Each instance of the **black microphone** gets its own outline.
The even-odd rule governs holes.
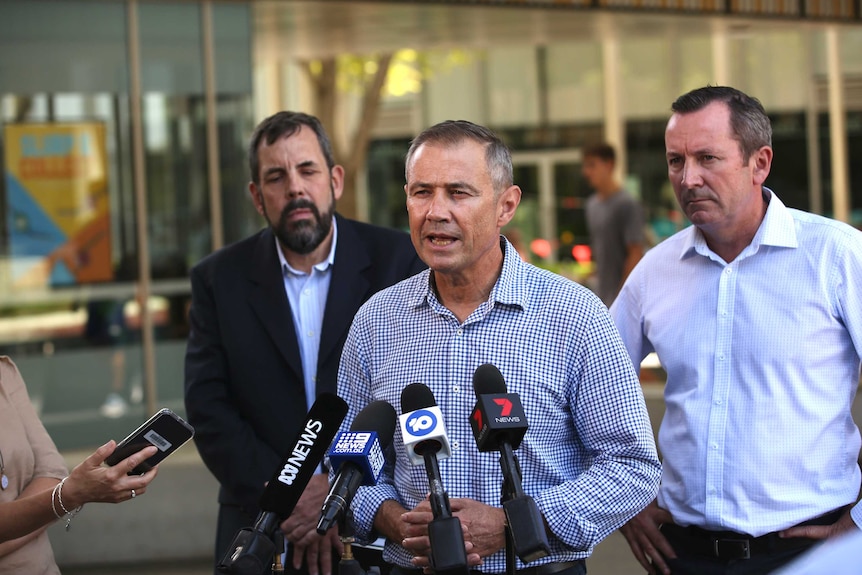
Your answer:
[[[371,485],[375,484],[384,466],[384,451],[391,443],[394,434],[396,415],[394,408],[386,401],[373,401],[361,410],[354,420],[349,431],[338,434],[328,454],[330,465],[338,474],[323,504],[316,532],[323,535],[344,515],[360,485]]]
[[[477,402],[470,418],[471,426],[480,452],[501,451],[500,462],[504,478],[503,491],[503,507],[506,514],[508,527],[516,554],[525,563],[545,557],[551,553],[542,517],[534,500],[523,492],[521,471],[514,454],[528,427],[522,404],[517,394],[507,392],[507,388],[501,372],[493,364],[483,364],[474,372],[473,384]]]
[[[415,383],[407,386],[401,393],[401,410],[400,423],[404,443],[411,465],[424,464],[429,483],[430,501],[433,517],[428,527],[431,550],[431,566],[437,574],[466,574],[468,569],[463,536],[460,520],[452,515],[448,495],[443,487],[438,460],[450,456],[451,452],[441,411],[437,405],[432,391],[423,384]]]
[[[241,575],[260,575],[270,572],[275,549],[273,539],[280,522],[291,514],[340,426],[348,410],[348,404],[335,394],[323,393],[316,399],[309,412],[306,420],[280,467],[266,486],[259,503],[261,510],[257,517],[253,527],[240,530],[218,566],[218,572]]]

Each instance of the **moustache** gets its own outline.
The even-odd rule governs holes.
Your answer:
[[[310,210],[318,220],[320,218],[320,214],[316,205],[308,199],[301,198],[290,201],[283,209],[281,217],[285,219],[293,212],[297,210],[304,209]]]

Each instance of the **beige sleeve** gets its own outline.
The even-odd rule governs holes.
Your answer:
[[[14,362],[8,356],[0,356],[0,379],[3,389],[12,405],[17,411],[25,429],[26,435],[34,455],[34,477],[50,477],[61,479],[69,474],[65,462],[38,416],[31,402],[22,376]]]

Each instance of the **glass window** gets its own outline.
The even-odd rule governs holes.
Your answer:
[[[42,420],[61,449],[100,445],[108,436],[121,437],[150,414],[145,412],[141,303],[137,290],[138,266],[127,59],[125,2],[24,0],[0,2],[0,154],[5,176],[0,181],[0,351],[11,356],[20,367]],[[188,266],[211,251],[206,116],[204,101],[200,10],[198,4],[139,3],[143,90],[142,105],[153,294],[148,302],[155,328],[157,401],[182,412],[182,361],[187,329]],[[251,129],[249,18],[247,5],[214,4],[215,49],[230,51],[221,62],[217,56],[217,111],[223,191],[244,190],[244,141]]]
[[[596,42],[578,42],[576,43],[557,43],[549,45],[546,50],[548,120],[552,123],[565,123],[603,120],[603,76],[600,44]]]

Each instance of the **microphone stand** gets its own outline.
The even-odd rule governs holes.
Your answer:
[[[515,549],[515,543],[508,512],[506,510],[505,539],[505,553],[506,575],[515,575],[516,568]],[[506,503],[515,498],[515,489],[507,474],[504,474],[504,479],[501,488],[501,502],[504,506],[504,512]],[[503,461],[503,457],[501,453],[501,465],[505,467]]]
[[[354,558],[352,546],[355,541],[355,535],[352,525],[352,511],[348,508],[339,516],[338,523],[339,537],[344,547],[338,567],[338,575],[380,575],[380,566],[372,566],[366,572],[362,567],[360,563]]]
[[[504,477],[502,503],[506,517],[507,550],[506,559],[508,575],[512,575],[515,570],[515,553],[525,563],[549,556],[550,550],[542,518],[534,499],[523,492],[521,471],[511,445],[505,442],[500,445],[501,456],[500,461]]]
[[[277,529],[274,533],[273,537],[273,541],[275,548],[272,567],[271,570],[272,575],[276,575],[283,574],[285,570],[282,558],[286,549],[284,536],[281,530]]]
[[[430,499],[434,518],[428,525],[428,534],[431,547],[430,556],[432,568],[437,575],[467,575],[468,571],[466,553],[460,520],[452,514],[447,495],[440,480],[439,466],[436,451],[428,450],[423,453],[429,485]]]

